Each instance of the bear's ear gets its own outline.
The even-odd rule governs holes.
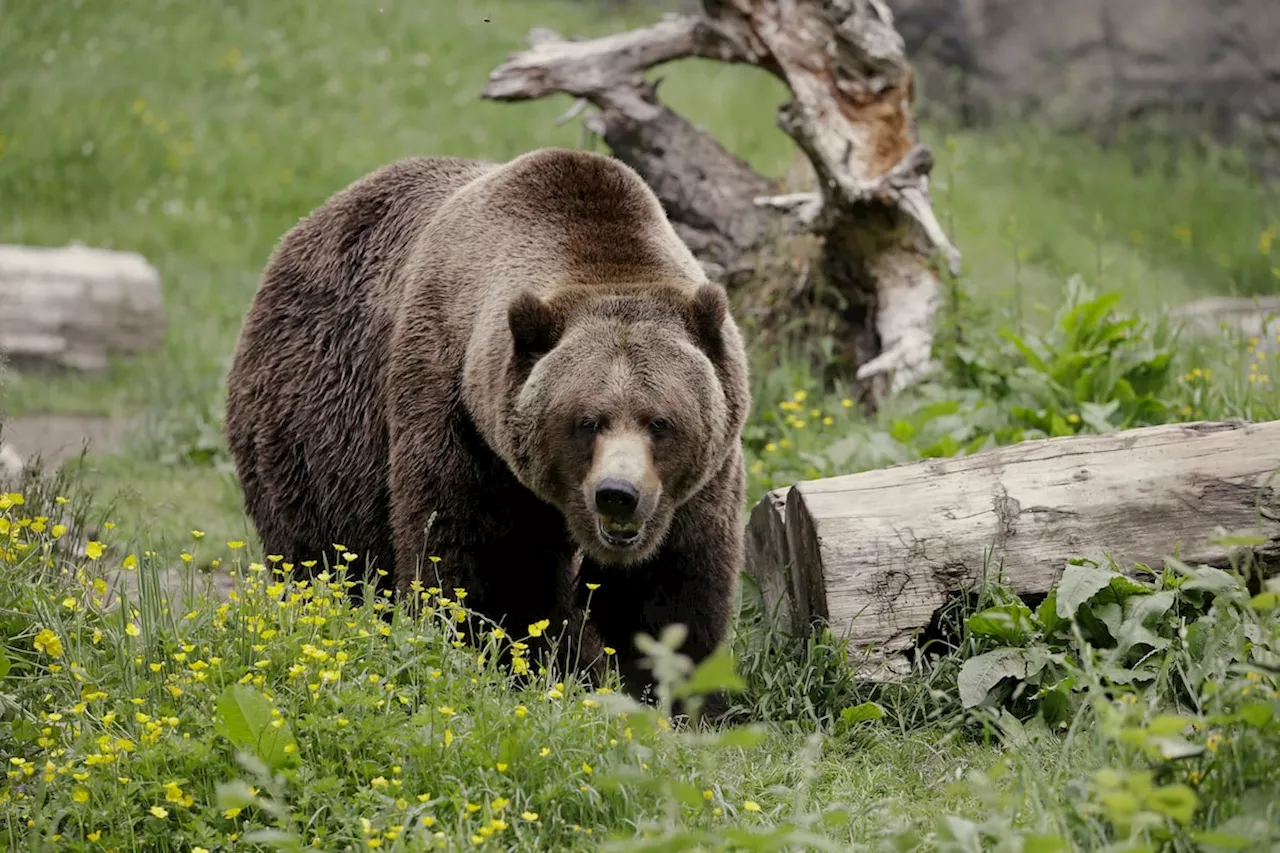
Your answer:
[[[508,323],[513,338],[515,358],[525,363],[531,364],[554,347],[562,331],[560,317],[552,307],[529,291],[524,289],[513,300],[508,309]]]
[[[714,357],[718,354],[723,344],[722,329],[727,313],[727,298],[724,289],[719,285],[710,282],[700,285],[690,301],[686,310],[686,318],[690,332],[698,346]]]

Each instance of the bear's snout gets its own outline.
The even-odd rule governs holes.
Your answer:
[[[653,531],[650,523],[661,499],[662,488],[653,464],[651,448],[647,437],[637,429],[613,429],[597,439],[592,467],[583,486],[583,497],[587,507],[593,510],[595,535],[614,559],[644,550],[642,545]]]
[[[613,521],[622,522],[632,521],[639,503],[639,491],[635,485],[628,481],[616,478],[608,478],[601,481],[595,492],[595,501],[598,512]]]

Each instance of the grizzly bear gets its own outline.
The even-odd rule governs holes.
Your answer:
[[[505,163],[442,157],[410,158],[382,167],[338,192],[285,234],[273,252],[244,322],[229,373],[225,431],[246,504],[266,551],[297,565],[344,545],[407,596],[412,582],[467,590],[466,604],[519,636],[538,619],[574,619],[590,594],[589,625],[597,643],[613,647],[630,693],[648,687],[632,637],[679,621],[689,629],[681,651],[698,662],[716,649],[730,625],[741,558],[745,475],[740,438],[750,403],[746,354],[722,288],[711,282],[670,225],[656,196],[633,170],[614,158],[581,151],[542,148]]]

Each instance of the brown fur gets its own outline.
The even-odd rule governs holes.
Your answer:
[[[428,584],[468,588],[467,603],[520,635],[530,621],[571,619],[585,601],[584,580],[602,585],[591,597],[591,623],[603,643],[614,646],[632,689],[644,686],[631,637],[678,620],[690,628],[683,652],[701,660],[723,639],[731,616],[743,546],[739,515],[745,498],[740,436],[750,402],[743,344],[720,287],[708,284],[695,260],[668,223],[656,198],[633,171],[613,158],[548,148],[500,164],[447,158],[413,158],[384,167],[339,192],[284,236],[270,260],[244,325],[228,380],[227,437],[251,515],[267,550],[297,564],[343,544],[388,573],[402,594],[419,575]],[[647,520],[640,543],[624,554],[598,535],[590,495],[614,459],[637,471]]]

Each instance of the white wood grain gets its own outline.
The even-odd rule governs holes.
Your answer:
[[[800,483],[767,499],[784,503],[788,565],[779,566],[766,547],[749,556],[750,571],[766,577],[780,573],[790,575],[792,622],[798,626],[818,617],[867,653],[868,673],[895,663],[891,659],[911,646],[915,635],[952,595],[979,582],[985,572],[1000,573],[1020,593],[1047,593],[1072,557],[1111,557],[1126,572],[1135,562],[1159,569],[1176,548],[1185,563],[1225,566],[1229,555],[1211,542],[1217,530],[1260,532],[1269,542],[1259,550],[1271,556],[1280,554],[1280,421],[1263,423],[1203,422],[1136,429],[1111,434],[1030,441],[965,457],[919,461],[878,470]],[[758,548],[760,537],[748,536],[748,549]],[[788,585],[771,578],[771,589],[786,589]]]
[[[165,322],[159,275],[141,255],[73,245],[62,248],[0,245],[0,352],[17,367],[49,367],[94,370],[107,367],[111,354],[124,354],[163,345]]]

